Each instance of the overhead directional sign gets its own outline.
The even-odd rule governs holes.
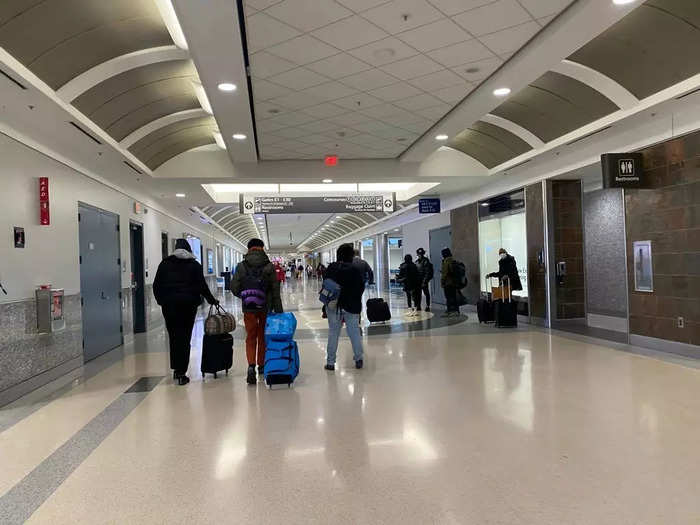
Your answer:
[[[419,214],[433,214],[441,212],[441,203],[440,198],[423,198],[419,200]]]
[[[269,195],[241,194],[240,211],[244,214],[294,214],[317,213],[371,213],[382,212],[391,213],[395,211],[395,194],[373,195],[359,194],[337,195],[299,196]]]

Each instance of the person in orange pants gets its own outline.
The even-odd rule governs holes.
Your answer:
[[[246,353],[248,362],[247,383],[253,384],[257,383],[255,365],[258,364],[258,374],[263,374],[265,355],[265,325],[268,312],[273,311],[277,313],[283,313],[280,291],[280,284],[276,276],[275,268],[264,251],[264,242],[259,239],[251,239],[248,244],[248,253],[244,256],[244,260],[238,264],[236,271],[231,281],[231,290],[234,295],[241,299],[246,331]]]

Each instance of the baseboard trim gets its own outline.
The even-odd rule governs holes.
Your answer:
[[[529,324],[536,326],[545,327],[547,326],[547,321],[545,318],[535,317],[530,317],[529,320]]]
[[[629,331],[627,318],[616,317],[605,315],[589,313],[587,316],[587,324],[592,327],[625,333]]]
[[[59,365],[0,392],[0,407],[4,406],[32,392],[53,382],[61,383],[61,386],[80,376],[83,363],[83,355],[74,358]]]
[[[636,346],[647,348],[661,352],[670,353],[692,358],[700,359],[700,346],[679,342],[638,335],[634,334],[630,334],[630,344]]]

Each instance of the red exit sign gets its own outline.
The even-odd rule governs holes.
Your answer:
[[[39,198],[40,220],[40,225],[50,225],[49,196],[49,179],[46,177],[39,177]]]
[[[330,155],[325,157],[324,161],[325,165],[330,167],[335,166],[338,164],[338,156],[334,155]]]

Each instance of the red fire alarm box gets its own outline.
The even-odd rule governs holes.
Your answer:
[[[334,155],[330,155],[325,157],[324,162],[326,166],[336,166],[338,163],[338,156]]]

